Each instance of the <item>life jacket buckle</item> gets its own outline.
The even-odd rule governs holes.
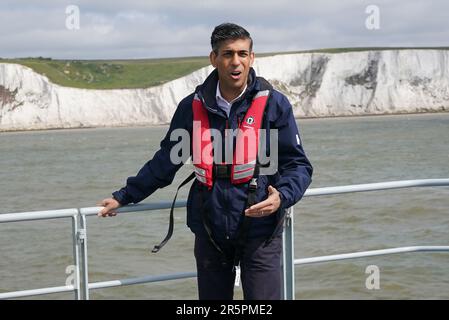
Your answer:
[[[227,179],[231,177],[231,172],[232,168],[230,164],[214,164],[214,177],[216,178],[223,179]]]
[[[249,185],[249,189],[250,191],[254,191],[257,190],[257,178],[253,177],[250,181]]]

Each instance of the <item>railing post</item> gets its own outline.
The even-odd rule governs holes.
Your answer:
[[[74,279],[74,283],[75,291],[74,289],[75,296],[75,300],[80,300],[81,298],[80,285],[80,258],[79,256],[80,248],[78,240],[78,234],[79,230],[78,223],[78,217],[79,216],[76,215],[72,216],[72,238],[73,252],[75,272]]]
[[[295,277],[294,254],[294,216],[293,207],[291,207],[287,210],[284,224],[283,241],[283,300],[295,300]]]
[[[80,224],[77,236],[79,246],[80,244],[81,264],[81,284],[82,300],[89,300],[88,273],[88,261],[87,238],[87,227],[86,216],[80,213],[80,211],[78,208],[79,216],[79,220]]]

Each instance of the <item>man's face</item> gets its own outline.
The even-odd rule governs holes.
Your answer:
[[[250,68],[253,64],[254,58],[254,53],[250,49],[250,39],[239,39],[235,40],[228,40],[221,44],[216,54],[214,51],[211,52],[210,57],[211,64],[217,69],[220,83],[220,88],[226,90],[240,92],[246,85]]]

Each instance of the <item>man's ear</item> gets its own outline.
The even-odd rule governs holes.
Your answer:
[[[216,60],[217,56],[215,52],[213,51],[211,51],[209,56],[211,64],[215,69],[216,67]]]

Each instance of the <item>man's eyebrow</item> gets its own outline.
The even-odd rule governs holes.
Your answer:
[[[223,53],[235,53],[233,52],[242,53],[249,53],[249,50],[243,49],[245,50],[237,50],[225,49],[224,48]]]

